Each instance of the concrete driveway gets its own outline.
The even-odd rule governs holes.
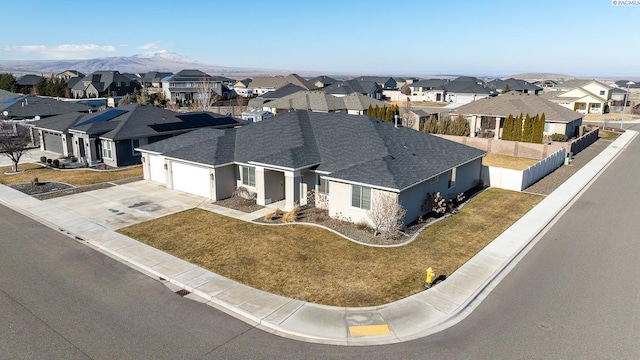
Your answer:
[[[87,192],[45,200],[47,202],[53,203],[73,213],[94,223],[102,225],[111,230],[116,230],[127,226],[161,217],[196,207],[203,203],[211,202],[212,200],[168,189],[161,185],[156,184],[149,181],[142,180],[135,182]]]

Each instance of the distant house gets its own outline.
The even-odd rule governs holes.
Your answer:
[[[273,91],[270,91],[249,100],[248,104],[248,108],[255,109],[262,109],[265,105],[271,101],[279,99],[297,92],[307,90],[299,86],[289,83]]]
[[[397,81],[393,77],[383,76],[362,76],[352,79],[353,80],[364,82],[374,82],[380,85],[383,90],[388,90],[397,89],[398,87]]]
[[[314,85],[316,89],[318,89],[326,87],[334,83],[338,82],[339,81],[335,79],[327,76],[320,76],[309,79],[308,82]]]
[[[487,137],[500,138],[505,119],[510,115],[515,117],[521,114],[532,116],[545,114],[545,120],[544,135],[550,135],[556,133],[564,134],[571,138],[578,133],[578,129],[582,124],[582,114],[568,109],[534,94],[523,94],[515,92],[511,92],[498,96],[479,100],[456,108],[454,113],[462,115],[470,121],[471,137],[475,137],[477,133]]]
[[[427,134],[400,127],[396,128],[393,124],[364,116],[352,116],[344,114],[297,111],[236,129],[201,129],[173,138],[140,147],[143,158],[144,178],[174,189],[217,201],[231,196],[235,189],[242,187],[253,193],[259,206],[282,202],[280,208],[286,210],[313,201],[315,206],[328,209],[329,215],[354,222],[370,221],[369,212],[383,195],[391,196],[407,210],[404,221],[407,225],[431,210],[424,205],[427,194],[439,192],[453,196],[476,186],[481,176],[483,151]]]
[[[565,107],[565,108],[579,112],[583,114],[602,114],[608,111],[608,107],[611,96],[611,87],[599,81],[591,79],[574,79],[562,82],[553,87],[545,88],[545,92],[540,95],[546,99]]]
[[[313,84],[296,74],[291,74],[286,76],[271,76],[267,77],[263,76],[257,76],[249,80],[245,79],[238,81],[234,84],[232,88],[238,95],[246,97],[256,96],[260,96],[267,93],[281,88],[288,84],[293,84],[305,90],[310,90],[316,88]]]
[[[16,80],[17,92],[24,94],[36,94],[36,86],[42,77],[43,76],[31,74],[26,74]]]
[[[410,94],[408,98],[413,101],[442,102],[460,104],[466,104],[480,99],[498,95],[497,92],[485,87],[482,81],[474,77],[462,76],[452,80],[442,79],[430,79],[422,80],[409,84]]]
[[[117,71],[97,71],[78,80],[71,89],[72,96],[76,98],[93,98],[111,96],[121,96],[133,93],[135,89],[140,89],[140,85],[128,77],[121,74]]]
[[[345,81],[337,82],[321,89],[320,90],[328,94],[336,96],[344,96],[355,93],[367,96],[380,101],[383,97],[383,90],[381,85],[374,81],[369,81],[354,79]]]
[[[55,75],[58,78],[66,81],[72,78],[81,78],[85,77],[85,74],[76,70],[66,70]]]
[[[385,102],[368,97],[358,93],[353,93],[342,96],[336,96],[319,91],[300,91],[290,95],[268,102],[263,105],[263,110],[267,110],[274,114],[278,114],[298,110],[305,110],[314,112],[337,113],[337,112],[355,115],[366,115],[369,106],[376,107],[383,107],[387,105]]]
[[[511,78],[506,79],[496,79],[486,83],[487,87],[496,91],[502,93],[505,88],[509,91],[513,91],[526,94],[529,93],[538,94],[542,92],[542,88],[541,87],[524,80]]]
[[[41,149],[54,152],[66,156],[72,155],[90,164],[101,162],[116,167],[140,163],[141,156],[134,148],[203,127],[221,128],[239,126],[245,123],[241,120],[216,114],[200,112],[192,113],[178,113],[165,109],[137,104],[129,104],[117,108],[90,114],[80,114],[76,113],[63,115],[41,120],[34,124],[41,137]]]
[[[242,120],[245,120],[251,122],[257,122],[268,119],[274,116],[274,114],[270,112],[265,110],[255,109],[249,109],[243,112],[242,112],[241,116]]]
[[[228,87],[234,80],[221,76],[212,76],[199,70],[187,69],[163,78],[161,82],[161,86],[164,93],[165,98],[173,102],[188,104],[192,102],[204,88],[210,89],[211,93],[227,99],[231,92]]]

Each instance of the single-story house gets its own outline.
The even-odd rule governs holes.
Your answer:
[[[80,161],[95,164],[99,162],[116,167],[138,164],[142,161],[139,153],[134,148],[171,137],[200,127],[216,127],[221,128],[239,126],[247,122],[230,117],[206,112],[178,113],[148,105],[128,104],[117,108],[90,114],[72,113],[41,120],[33,124],[39,133],[41,150],[51,151],[66,156],[75,156]]]
[[[265,110],[255,109],[249,109],[243,112],[242,112],[241,116],[242,120],[245,120],[251,122],[257,122],[268,119],[274,116],[274,114],[270,112]]]
[[[331,216],[355,222],[370,221],[369,211],[378,199],[379,194],[392,194],[407,211],[404,223],[411,223],[431,209],[425,203],[428,194],[439,192],[448,199],[475,186],[481,178],[482,158],[486,152],[428,134],[415,131],[373,118],[336,113],[318,113],[303,111],[295,111],[244,127],[224,129],[201,129],[135,149],[142,153],[144,179],[163,184],[169,188],[204,197],[215,201],[231,197],[235,189],[243,187],[253,194],[259,206],[281,202],[280,207],[285,210],[312,202],[318,207],[326,208]]]
[[[470,121],[471,137],[475,137],[477,133],[484,134],[488,137],[500,138],[505,119],[510,115],[517,116],[521,114],[533,117],[537,114],[540,115],[545,114],[545,120],[544,135],[550,135],[556,133],[564,134],[571,138],[578,133],[578,129],[582,124],[583,115],[534,94],[526,94],[515,92],[510,92],[497,97],[482,99],[456,108],[454,113],[463,115]]]
[[[434,116],[437,121],[445,115],[449,114],[450,110],[446,108],[440,107],[416,107],[407,111],[401,109],[401,125],[415,130],[420,130],[422,125],[428,121],[430,117]]]
[[[306,110],[316,112],[339,112],[357,115],[366,115],[369,106],[375,107],[377,106],[381,108],[388,105],[384,102],[358,93],[353,93],[343,96],[336,96],[320,91],[300,91],[289,95],[263,104],[263,109],[275,114],[297,110]]]
[[[495,79],[491,81],[487,82],[486,86],[500,93],[506,92],[502,90],[513,91],[523,93],[532,93],[537,95],[544,90],[540,87],[525,80],[519,79],[510,78],[506,79]]]

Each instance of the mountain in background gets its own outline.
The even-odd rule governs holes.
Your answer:
[[[42,74],[46,76],[68,70],[77,70],[86,74],[101,70],[117,70],[121,73],[145,73],[151,71],[167,71],[175,73],[184,69],[197,69],[212,74],[224,75],[230,77],[238,77],[262,75],[278,75],[291,73],[286,70],[249,68],[234,67],[205,64],[191,59],[185,56],[165,50],[155,52],[128,56],[107,57],[81,60],[0,60],[0,72],[10,72],[16,75],[27,74]],[[316,76],[316,72],[305,72],[304,74]]]

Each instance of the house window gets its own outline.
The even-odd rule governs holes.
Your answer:
[[[329,180],[328,180],[325,178],[320,178],[319,181],[318,188],[318,192],[321,194],[328,195],[329,193]]]
[[[242,167],[242,181],[243,185],[252,186],[250,187],[255,187],[255,168],[253,167]]]
[[[148,144],[148,138],[141,138],[139,139],[132,139],[132,154],[135,155],[139,155],[141,154],[134,149]]]
[[[544,130],[544,132],[548,133],[553,131],[553,124],[551,123],[545,123]]]
[[[435,176],[429,179],[429,181],[430,183],[434,183],[438,181],[438,176]]]
[[[457,168],[453,168],[451,171],[450,175],[450,179],[448,184],[448,188],[452,188],[455,187],[457,171]]]
[[[371,196],[371,188],[354,185],[352,185],[352,206],[355,207],[366,210],[370,210]]]
[[[109,159],[113,159],[113,142],[108,140],[101,140],[102,146],[102,157],[105,158]]]
[[[605,96],[605,92],[606,91],[603,90],[599,91],[599,95],[603,96],[604,94]]]

